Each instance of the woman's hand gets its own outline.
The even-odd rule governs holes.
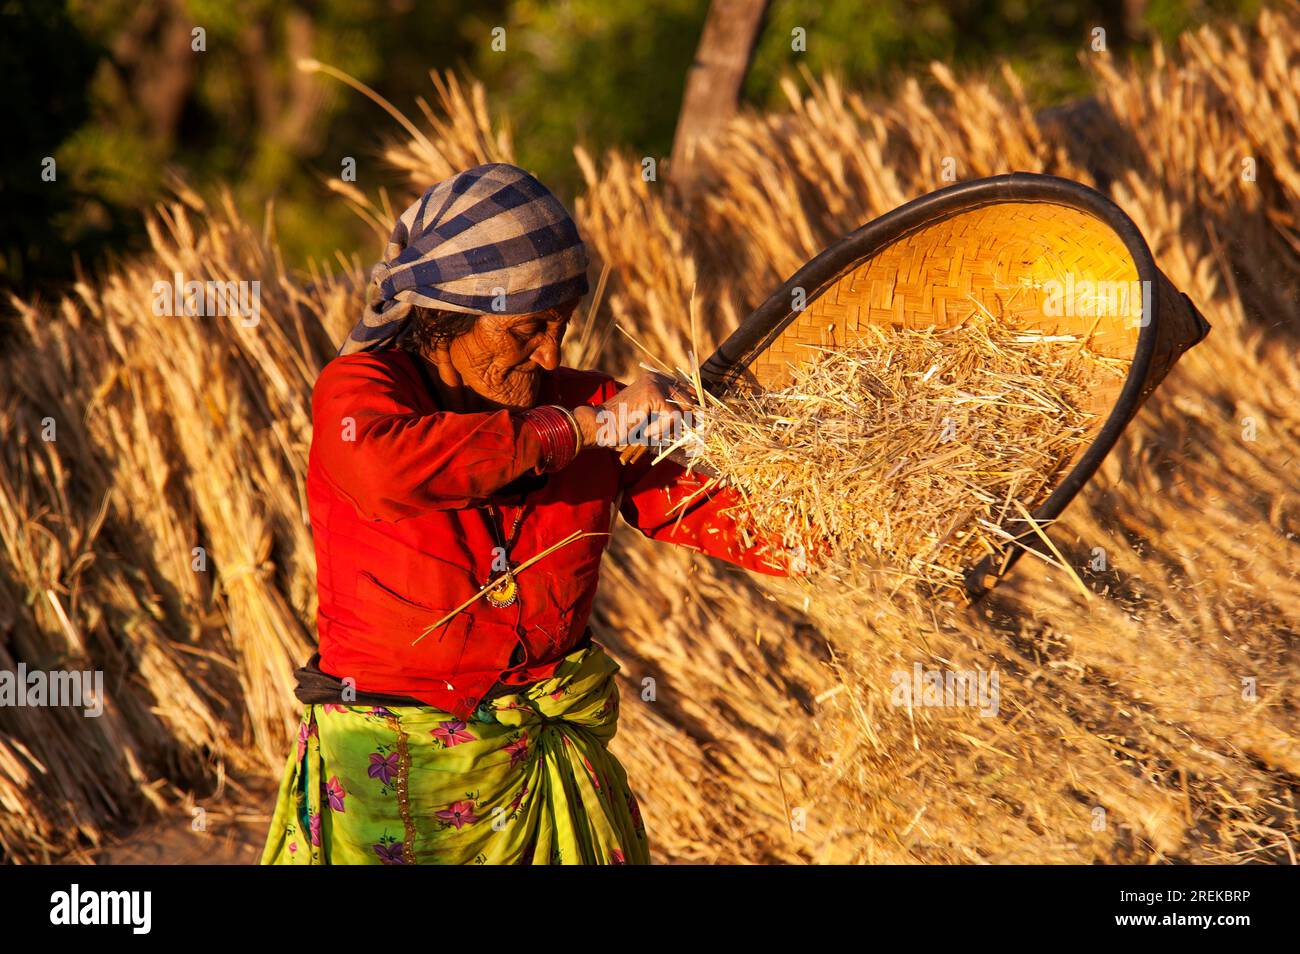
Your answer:
[[[673,423],[696,402],[686,386],[671,376],[657,372],[646,372],[597,408],[579,408],[585,412],[577,418],[583,433],[584,446],[597,445],[616,447],[654,442],[665,434],[680,433],[681,423]]]

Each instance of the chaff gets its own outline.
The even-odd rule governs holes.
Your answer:
[[[1094,360],[1093,352],[1059,336],[1029,334],[981,308],[962,324],[948,329],[868,329],[862,340],[848,347],[812,349],[811,358],[793,369],[790,384],[777,390],[744,392],[697,410],[700,458],[738,488],[746,502],[739,515],[746,529],[779,536],[790,548],[825,539],[834,552],[825,569],[844,582],[880,572],[942,588],[961,587],[963,569],[975,557],[1005,549],[1008,535],[996,532],[1012,506],[1025,512],[1039,504],[1093,437],[1099,420],[1090,408],[1089,393],[1102,379],[1124,374],[1123,368]]]

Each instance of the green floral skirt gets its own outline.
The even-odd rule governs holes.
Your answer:
[[[618,710],[617,664],[595,643],[566,656],[553,677],[484,702],[467,723],[433,707],[305,706],[295,751],[289,756],[261,863],[268,864],[648,864],[647,835],[623,768],[606,748],[616,731]]]

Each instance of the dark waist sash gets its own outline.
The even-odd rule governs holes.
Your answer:
[[[294,694],[303,704],[330,704],[389,707],[402,706],[415,706],[428,707],[428,703],[410,697],[362,691],[345,685],[342,679],[324,672],[319,667],[320,653],[314,653],[307,663],[294,672],[297,683]],[[496,696],[520,691],[525,687],[497,682],[488,691],[484,699],[490,699]],[[580,648],[591,643],[592,632],[588,626],[575,648]],[[518,646],[511,660],[512,664],[522,661],[522,646]],[[345,689],[350,689],[351,699],[346,701],[343,694]]]
[[[314,653],[305,665],[295,670],[296,681],[295,696],[305,704],[330,704],[390,707],[399,706],[428,706],[425,702],[405,696],[364,692],[348,686],[339,678],[324,672],[319,667],[320,653]],[[344,699],[344,689],[350,689],[350,699]]]

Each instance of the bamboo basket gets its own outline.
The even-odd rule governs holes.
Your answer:
[[[1015,173],[963,183],[923,196],[867,224],[826,249],[787,280],[732,333],[700,369],[704,386],[720,397],[741,388],[773,388],[788,383],[793,367],[822,348],[851,345],[870,324],[909,328],[952,327],[982,308],[1027,331],[1071,339],[1066,348],[1084,341],[1095,353],[1130,361],[1127,377],[1102,379],[1090,391],[1097,429],[1058,484],[1037,501],[1024,501],[1039,526],[1055,521],[1114,446],[1122,431],[1180,356],[1206,336],[1210,327],[1191,301],[1160,272],[1142,235],[1124,212],[1101,193],[1074,181],[1040,174]],[[1009,571],[1026,547],[1048,555],[1034,528],[1018,516],[1002,526],[1016,541],[965,570],[965,585],[970,598],[979,599]]]

